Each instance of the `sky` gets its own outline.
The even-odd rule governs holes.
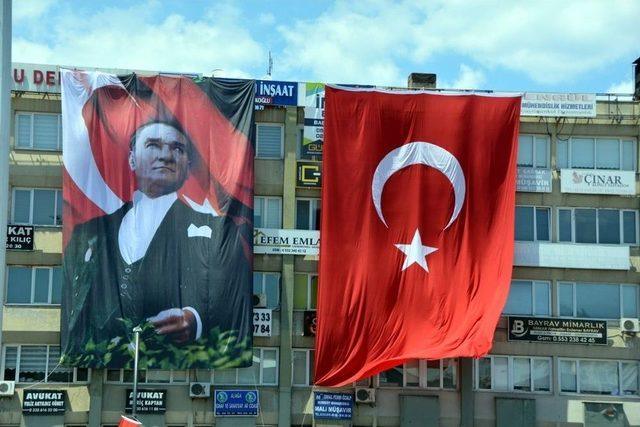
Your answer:
[[[437,87],[482,90],[593,93],[633,93],[633,61],[640,57],[640,1],[630,0],[525,1],[515,0],[360,0],[268,1],[264,0],[214,1],[195,0],[179,1],[143,0],[135,1],[13,0],[12,61],[45,64],[198,73],[208,76],[267,79],[269,52],[274,60],[270,79],[290,81],[311,81],[405,87],[410,72],[437,73]]]

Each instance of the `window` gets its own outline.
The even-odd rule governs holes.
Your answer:
[[[571,138],[567,141],[558,140],[557,149],[557,167],[560,168],[624,170],[636,171],[636,141],[632,139],[608,138]]]
[[[560,242],[612,244],[625,244],[634,245],[638,243],[637,211],[632,210],[583,208],[558,208],[558,234]]]
[[[292,384],[295,386],[309,386],[313,385],[314,365],[314,349],[294,349],[292,357]]]
[[[61,150],[62,144],[62,125],[61,114],[41,113],[16,113],[15,140],[15,144],[16,148],[47,150]]]
[[[60,304],[62,286],[61,267],[34,267],[8,266],[6,304]]]
[[[520,206],[516,206],[515,239],[518,241],[550,241],[550,209],[542,207]]]
[[[604,319],[618,319],[622,317],[639,317],[639,302],[638,298],[639,290],[639,285],[591,283],[579,283],[559,282],[558,287],[558,294],[559,316],[570,317]]]
[[[282,201],[280,197],[266,197],[258,196],[254,198],[254,226],[257,228],[269,228],[280,229],[282,221]]]
[[[296,229],[303,230],[320,230],[320,199],[296,199]]]
[[[56,383],[59,382],[88,382],[90,373],[89,369],[79,368],[69,368],[61,367],[59,363],[60,357],[60,347],[51,345],[8,345],[4,347],[2,363],[3,379],[14,381],[21,383],[40,382]]]
[[[188,371],[184,370],[143,370],[138,371],[138,383],[155,384],[185,384],[189,381]],[[133,371],[125,369],[107,369],[105,375],[105,381],[108,383],[133,383]],[[209,381],[210,377],[206,380]]]
[[[218,385],[278,385],[278,372],[277,368],[278,354],[278,349],[274,348],[260,348],[254,347],[253,354],[253,366],[244,368],[220,370],[213,372],[213,384]]]
[[[17,188],[13,190],[13,223],[18,224],[48,225],[53,226],[58,226],[62,224],[62,190],[50,189],[21,189]]]
[[[489,356],[474,361],[475,367],[475,387],[479,390],[530,392],[551,392],[551,357],[490,356]]]
[[[513,280],[511,283],[509,295],[503,313],[509,315],[523,315],[548,316],[552,313],[550,309],[551,303],[550,282],[541,281]]]
[[[262,294],[266,295],[266,308],[276,309],[279,308],[280,278],[280,273],[254,272],[253,275],[253,293],[257,295]]]
[[[283,159],[283,126],[278,124],[256,124],[256,157],[261,158]]]
[[[296,273],[294,276],[294,310],[315,310],[317,306],[318,274],[312,274]]]
[[[560,392],[587,394],[629,396],[638,396],[640,379],[640,361],[621,361],[577,359],[559,359],[559,366]]]
[[[518,167],[537,168],[549,169],[549,137],[547,136],[519,135],[518,154],[518,158],[517,163]]]
[[[457,385],[457,359],[443,359],[441,360],[413,360],[404,364],[378,374],[378,383],[379,387],[414,387],[438,389],[456,389]]]

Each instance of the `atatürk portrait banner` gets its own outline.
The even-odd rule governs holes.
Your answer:
[[[254,81],[250,81],[135,75],[118,76],[105,73],[61,70],[64,165],[64,224],[63,287],[61,325],[62,362],[68,366],[124,368],[133,366],[133,328],[140,326],[140,366],[147,369],[232,368],[252,365],[252,303],[253,121]]]

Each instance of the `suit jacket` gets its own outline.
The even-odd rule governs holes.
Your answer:
[[[130,266],[121,257],[118,242],[118,232],[124,216],[132,205],[128,203],[112,214],[96,218],[76,227],[64,255],[64,278],[61,321],[62,352],[66,355],[82,354],[88,341],[99,342],[132,335],[125,328],[121,318],[129,319],[136,325],[166,309],[192,306],[198,313],[202,322],[202,336],[206,337],[211,328],[219,327],[221,331],[237,331],[240,339],[252,336],[252,267],[245,254],[246,247],[234,222],[227,217],[214,217],[196,212],[177,199],[172,205],[159,226],[143,258]],[[207,229],[211,231],[210,238],[200,234]],[[193,235],[197,227],[201,232]]]

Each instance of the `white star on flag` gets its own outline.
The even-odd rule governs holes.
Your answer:
[[[416,263],[427,272],[429,271],[426,259],[426,256],[438,250],[437,248],[422,245],[421,237],[417,228],[410,244],[395,244],[396,247],[406,255],[402,268],[403,271],[413,264]]]

